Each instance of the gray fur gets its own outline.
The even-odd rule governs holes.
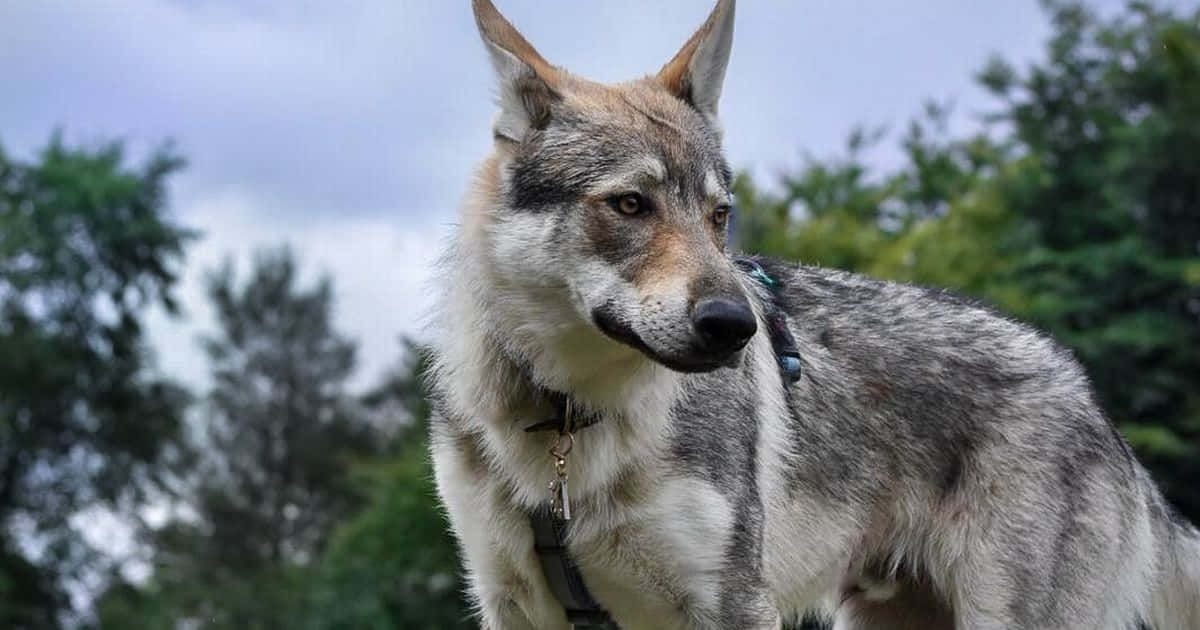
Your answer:
[[[440,494],[460,543],[481,621],[489,630],[567,628],[533,554],[527,514],[547,501],[552,434],[523,431],[553,414],[560,396],[569,396],[586,425],[579,429],[568,466],[575,513],[568,544],[590,589],[625,630],[669,628],[775,628],[808,612],[830,616],[838,628],[1016,628],[1200,630],[1200,541],[1194,528],[1178,520],[1096,402],[1083,371],[1069,353],[1035,330],[947,292],[885,282],[839,271],[760,260],[782,286],[777,298],[735,268],[724,248],[724,225],[714,218],[731,185],[710,102],[702,110],[686,99],[687,75],[668,86],[653,78],[611,87],[590,83],[548,65],[485,0],[474,0],[488,46],[505,64],[500,80],[542,81],[552,99],[507,104],[495,154],[485,165],[447,257],[434,334],[432,451]],[[751,304],[761,331],[741,349],[713,351],[691,325],[692,305],[714,297]],[[705,67],[709,78],[723,76],[733,4],[727,0],[666,69]],[[804,362],[802,379],[786,386],[776,365],[763,314],[779,302]],[[640,194],[650,212],[623,215],[611,201],[630,191]],[[710,54],[704,66],[689,54]]]

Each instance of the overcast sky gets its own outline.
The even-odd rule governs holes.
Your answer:
[[[416,334],[429,301],[427,279],[441,240],[454,222],[472,167],[489,151],[492,76],[466,0],[355,0],[344,2],[296,2],[288,0],[0,0],[0,142],[11,155],[31,157],[57,126],[71,143],[126,138],[137,155],[170,138],[191,163],[172,185],[172,208],[178,220],[206,234],[191,250],[180,293],[187,315],[181,322],[154,315],[150,331],[164,369],[196,387],[206,386],[206,365],[194,339],[214,324],[202,290],[203,272],[232,252],[244,265],[254,247],[290,241],[303,256],[306,271],[331,273],[338,296],[337,324],[360,342],[360,386],[397,358],[399,334]],[[736,35],[721,108],[731,163],[766,176],[800,163],[802,155],[830,156],[839,152],[849,131],[858,123],[901,125],[929,98],[954,100],[963,127],[992,104],[970,78],[992,52],[1022,64],[1039,57],[1048,27],[1034,0],[743,0],[738,7]],[[683,43],[712,7],[710,0],[549,2],[533,0],[495,0],[498,6],[550,61],[596,80],[619,81],[654,71]],[[885,166],[897,156],[893,141],[870,155],[876,165]]]

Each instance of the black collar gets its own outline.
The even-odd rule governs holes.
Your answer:
[[[552,418],[538,422],[526,427],[524,431],[528,433],[554,430],[561,434],[569,430],[565,425],[567,403],[571,402],[572,412],[572,431],[589,427],[600,422],[603,418],[602,414],[588,410],[564,393],[543,389],[539,391],[539,395],[552,403],[555,411]]]

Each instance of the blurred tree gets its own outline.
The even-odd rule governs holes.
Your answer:
[[[105,590],[94,603],[94,616],[100,627],[116,630],[179,630],[174,621],[170,600],[153,588],[138,587],[122,579],[118,578],[109,582]],[[87,628],[97,626],[81,626]]]
[[[139,318],[155,303],[171,314],[177,311],[171,293],[191,232],[172,222],[167,214],[166,179],[184,164],[169,148],[154,152],[140,169],[128,166],[120,143],[92,149],[67,148],[56,135],[33,164],[12,160],[0,149],[0,628],[54,628],[70,609],[63,584],[104,574],[112,562],[90,547],[70,521],[84,509],[109,510],[132,518],[147,495],[163,488],[173,463],[181,461],[180,425],[187,395],[180,387],[155,375]]]
[[[1069,345],[1086,364],[1104,405],[1154,469],[1171,499],[1194,520],[1200,520],[1200,490],[1193,481],[1200,475],[1200,267],[1200,109],[1200,9],[1182,17],[1137,1],[1115,19],[1104,21],[1082,4],[1046,2],[1056,32],[1049,45],[1049,61],[1022,74],[1000,61],[991,62],[980,78],[1007,106],[999,118],[1011,132],[1011,141],[1024,157],[1024,168],[1002,191],[1002,200],[1035,232],[1036,244],[1021,259],[1017,277],[1033,298],[1023,313]]]
[[[418,630],[473,628],[453,539],[435,497],[427,440],[430,408],[421,383],[428,365],[426,353],[413,342],[405,340],[401,363],[387,375],[381,384],[363,397],[368,406],[396,431],[399,454],[361,467],[358,477],[371,494],[370,504],[338,530],[326,555],[314,597],[314,608],[307,627],[317,630],[351,630],[359,628]]]
[[[330,279],[322,277],[312,289],[300,289],[296,262],[290,250],[285,248],[259,253],[247,282],[238,287],[230,262],[209,278],[209,294],[216,309],[220,332],[202,340],[212,365],[213,386],[202,413],[200,445],[206,454],[193,479],[194,489],[185,513],[157,533],[154,590],[169,600],[175,619],[192,619],[204,628],[259,629],[298,627],[304,617],[313,562],[322,555],[334,525],[358,505],[363,495],[348,473],[354,459],[380,452],[378,437],[360,405],[345,390],[355,362],[355,345],[335,331],[332,324],[333,294]]]

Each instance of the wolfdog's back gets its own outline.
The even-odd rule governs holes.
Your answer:
[[[1198,566],[1200,546],[1191,527],[1170,517],[1171,512],[1122,437],[1098,407],[1081,367],[1066,350],[1031,328],[947,292],[873,280],[846,272],[763,261],[774,277],[783,279],[782,300],[805,361],[804,377],[790,392],[792,446],[786,466],[788,496],[828,506],[841,519],[802,517],[808,526],[829,527],[829,536],[854,539],[851,572],[861,575],[859,590],[839,595],[852,597],[873,580],[897,578],[931,586],[948,600],[982,602],[990,617],[1000,610],[1019,627],[1048,627],[1094,617],[1096,627],[1154,621],[1157,599],[1190,587],[1190,606],[1171,605],[1186,617],[1158,621],[1162,628],[1193,628],[1200,624]],[[1106,610],[1088,608],[1096,601],[1105,602]],[[848,531],[834,522],[860,524]],[[853,600],[843,614],[854,614]]]

